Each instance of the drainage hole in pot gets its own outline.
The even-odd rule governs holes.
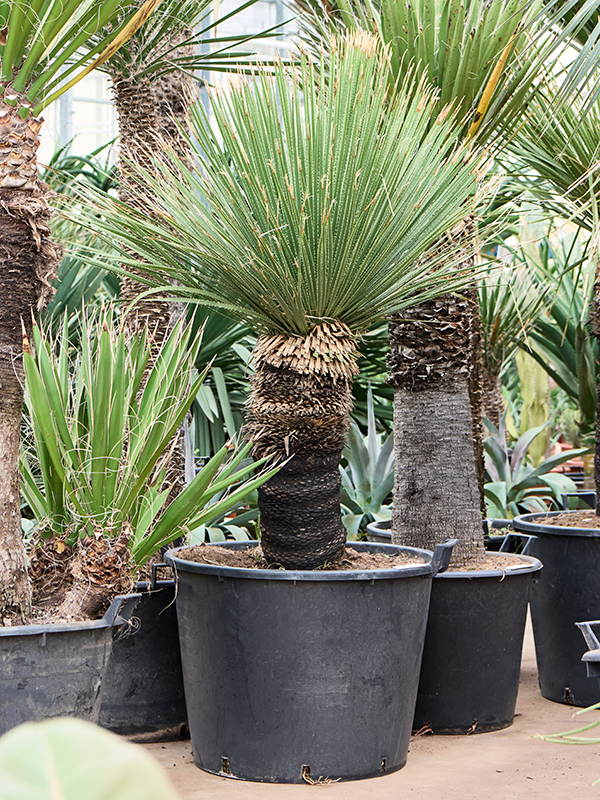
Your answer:
[[[230,775],[231,773],[229,762],[229,759],[225,757],[222,757],[222,769],[221,771],[223,774]]]
[[[311,782],[310,773],[310,765],[302,765],[302,777],[305,781],[310,782]]]
[[[566,704],[575,705],[571,691],[569,687],[565,687],[564,690],[564,701]]]
[[[385,758],[383,758],[381,764],[381,771],[384,772],[386,771],[386,765],[387,759]]]

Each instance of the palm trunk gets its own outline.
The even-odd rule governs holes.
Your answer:
[[[590,312],[590,319],[592,326],[592,330],[597,340],[600,348],[600,266],[596,266],[596,271],[592,302]],[[595,441],[594,468],[594,480],[597,497],[600,497],[600,381],[597,388],[596,418]],[[600,517],[600,503],[597,503],[596,510],[596,515]]]
[[[483,406],[483,374],[484,370],[481,319],[479,302],[476,290],[472,289],[466,293],[469,304],[468,314],[469,342],[471,358],[469,378],[469,394],[472,416],[472,430],[478,486],[480,510],[484,518],[487,513],[484,489],[485,477]]]
[[[137,165],[153,173],[152,155],[157,153],[159,140],[156,108],[149,80],[134,81],[113,76],[114,99],[118,118],[120,138],[119,165],[120,189],[119,194],[121,201],[137,208],[144,207],[144,192],[131,165]],[[135,302],[131,324],[132,334],[147,324],[153,345],[152,349],[154,357],[169,328],[170,312],[167,304],[156,300],[151,296],[142,300],[136,300],[148,287],[133,278],[128,277],[121,280],[121,299],[124,306]]]
[[[339,462],[349,424],[352,405],[352,376],[356,374],[354,337],[344,325],[334,322],[318,325],[307,338],[277,336],[260,338],[254,352],[256,367],[244,431],[255,443],[254,453],[257,457],[268,456],[274,461],[279,462],[291,457],[278,473],[259,489],[261,543],[266,562],[289,569],[313,569],[338,557],[343,550],[346,534],[341,518]]]
[[[126,80],[113,75],[113,86],[119,124],[120,142],[119,172],[120,176],[120,199],[136,208],[144,204],[144,192],[131,165],[136,164],[153,173],[152,156],[156,157],[160,151],[164,126],[164,116],[159,115],[155,94],[155,85],[148,80]],[[128,319],[128,329],[131,336],[137,335],[147,325],[151,349],[146,375],[155,361],[161,346],[172,327],[186,313],[183,304],[174,304],[156,300],[153,296],[140,300],[139,296],[148,288],[133,277],[121,278],[121,304],[125,307],[133,303],[133,313]],[[185,486],[185,463],[182,428],[175,434],[167,464],[166,483],[171,486],[167,503],[172,502]]]
[[[0,320],[0,624],[14,624],[24,620],[31,608],[31,592],[27,572],[27,560],[22,539],[21,525],[18,462],[23,398],[22,335],[22,320],[29,325],[33,310],[41,307],[50,291],[49,279],[54,276],[60,250],[50,241],[49,220],[49,190],[38,180],[36,155],[42,121],[34,119],[23,120],[13,107],[0,102],[0,282],[3,306]]]
[[[429,548],[447,538],[459,539],[453,553],[452,565],[458,567],[477,563],[485,559],[480,501],[473,437],[473,419],[469,394],[471,363],[471,329],[469,301],[455,296],[446,296],[413,308],[393,318],[390,324],[389,380],[395,388],[394,411],[395,480],[392,524],[393,542],[406,545]]]
[[[486,417],[497,427],[504,413],[504,403],[501,390],[501,381],[500,376],[484,368],[482,385],[483,387],[483,411]]]

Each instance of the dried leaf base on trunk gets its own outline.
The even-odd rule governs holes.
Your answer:
[[[3,304],[0,316],[0,531],[0,625],[20,623],[30,612],[31,596],[21,529],[18,462],[22,408],[22,318],[27,326],[31,319],[31,313],[42,306],[51,289],[49,281],[54,275],[61,251],[50,240],[48,200],[50,193],[38,179],[36,156],[42,120],[31,118],[23,121],[15,108],[0,102],[0,288]]]
[[[255,455],[281,461],[291,457],[278,474],[259,489],[259,506],[261,517],[261,541],[267,563],[280,565],[288,569],[313,569],[338,556],[342,551],[346,536],[340,513],[340,477],[338,467],[352,408],[351,382],[355,370],[355,339],[344,324],[333,322],[319,325],[306,337],[262,337],[255,348],[256,369],[244,430],[246,437],[255,441]]]

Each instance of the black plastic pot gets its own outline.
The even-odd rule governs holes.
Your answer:
[[[418,730],[426,726],[439,734],[462,734],[494,731],[507,727],[513,722],[519,683],[522,647],[531,579],[541,568],[541,563],[535,558],[506,553],[516,562],[506,570],[448,571],[436,577],[433,584],[413,728]],[[503,546],[510,550],[513,535],[509,533]]]
[[[487,549],[494,551],[499,551],[505,540],[505,535],[489,535],[489,529],[500,529],[509,527],[512,528],[512,520],[497,519],[495,520],[483,520],[484,535]],[[374,522],[367,524],[367,540],[376,543],[392,543],[391,525],[391,521]]]
[[[118,734],[125,735],[160,734],[160,739],[177,738],[187,720],[175,602],[175,581],[156,581],[157,569],[164,565],[153,565],[151,582],[138,582],[136,589],[141,595],[135,611],[135,630],[125,635],[116,634],[112,654],[106,675],[98,724]]]
[[[564,510],[586,510],[588,507],[595,510],[597,503],[596,490],[581,490],[573,493],[564,493],[561,495],[563,507]]]
[[[402,768],[407,757],[432,578],[449,560],[450,550],[447,545],[432,553],[406,548],[352,542],[352,548],[392,554],[401,551],[422,555],[424,563],[393,569],[366,571],[286,571],[238,569],[181,560],[178,549],[167,554],[166,560],[174,564],[177,574],[177,608],[188,716],[195,763],[208,772],[254,781],[293,783],[317,781],[320,777],[343,780],[371,777]],[[236,549],[248,547],[250,543],[237,542],[220,545]]]
[[[382,543],[391,544],[391,539],[392,535],[391,530],[391,520],[369,523],[367,526],[367,538],[369,542],[376,543]]]
[[[582,660],[586,667],[587,674],[588,678],[597,678],[600,682],[600,641],[598,637],[600,636],[600,620],[577,623],[577,625],[583,634],[586,645],[591,649],[583,654]]]
[[[59,716],[73,716],[97,723],[101,700],[101,691],[111,650],[114,629],[127,622],[139,598],[139,594],[116,597],[101,620],[59,624],[0,627],[0,735],[26,721],[38,721]]]
[[[522,515],[514,519],[515,530],[534,534],[538,538],[532,544],[531,553],[542,561],[544,569],[533,581],[531,599],[531,612],[541,693],[547,699],[571,705],[586,707],[600,701],[600,688],[587,678],[585,665],[581,661],[585,647],[576,625],[576,621],[600,618],[600,529],[589,529],[543,525],[544,517],[570,513],[563,511]]]

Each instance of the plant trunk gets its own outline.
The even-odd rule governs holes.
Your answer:
[[[469,383],[471,368],[471,326],[469,300],[453,295],[427,302],[394,316],[390,324],[389,380],[395,388],[394,413],[395,482],[392,524],[392,539],[396,543],[428,549],[449,537],[458,539],[451,565],[458,567],[479,563],[485,558],[480,500],[473,437],[473,418],[469,395]]]
[[[482,384],[483,390],[483,412],[486,418],[489,419],[497,428],[504,413],[504,403],[501,390],[501,380],[499,375],[495,374],[484,368]]]
[[[278,473],[259,489],[261,543],[265,559],[269,564],[290,569],[314,569],[338,557],[343,550],[346,534],[341,518],[339,461],[349,425],[352,405],[352,377],[356,373],[354,336],[341,322],[319,324],[307,337],[262,336],[254,350],[256,367],[244,430],[245,436],[255,442],[254,453],[257,457],[267,456],[276,463],[289,458]]]
[[[22,320],[29,326],[33,311],[42,307],[51,289],[49,281],[54,275],[60,252],[50,239],[49,223],[50,211],[48,203],[50,192],[38,179],[36,155],[42,121],[32,118],[24,121],[14,108],[0,102],[0,284],[3,306],[0,316],[0,624],[19,624],[27,617],[31,606],[31,592],[27,572],[27,562],[21,531],[18,458],[19,454],[23,395],[22,336]]]
[[[73,581],[58,609],[58,617],[78,619],[84,618],[95,619],[102,616],[116,595],[130,592],[133,587],[133,580],[129,571],[130,563],[129,537],[123,534],[116,538],[109,538],[101,532],[95,536],[87,536],[79,541],[76,553],[71,565]]]
[[[483,409],[483,374],[484,370],[481,319],[478,296],[476,289],[471,289],[465,294],[469,302],[468,319],[471,359],[469,377],[469,396],[471,405],[474,451],[481,513],[485,517],[487,513],[484,490],[485,478],[484,438]]]
[[[590,313],[590,319],[593,332],[600,348],[600,265],[596,265],[596,270],[594,287]],[[594,480],[597,497],[600,497],[600,380],[597,389],[596,418],[595,441],[594,470]],[[600,503],[596,504],[596,515],[600,517]]]
[[[157,157],[162,147],[161,138],[162,130],[152,83],[147,80],[126,80],[113,75],[113,86],[119,124],[120,142],[120,157],[119,164],[120,186],[119,196],[122,201],[136,208],[143,207],[146,189],[142,189],[131,164],[139,165],[149,172],[154,172],[152,156]],[[154,296],[138,299],[147,287],[132,276],[121,278],[121,301],[123,308],[133,304],[132,314],[128,318],[129,336],[136,336],[147,325],[150,345],[150,357],[146,375],[154,364],[161,346],[172,327],[185,312],[181,303],[173,304],[158,300]],[[182,428],[175,434],[170,446],[171,452],[167,463],[166,482],[171,487],[167,502],[172,502],[184,488],[185,478],[183,432]]]

